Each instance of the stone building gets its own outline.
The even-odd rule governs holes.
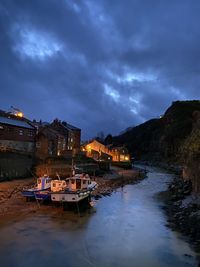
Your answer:
[[[71,152],[72,155],[75,155],[79,153],[80,151],[81,132],[81,131],[82,130],[66,122],[61,122],[60,120],[56,119],[55,119],[51,125],[51,127],[57,131],[62,135],[65,136],[66,142],[65,152],[62,153],[66,153]]]
[[[7,151],[25,153],[31,153],[31,154],[35,152],[35,146],[36,130],[34,126],[26,119],[1,111],[0,114],[0,151]]]
[[[42,128],[41,127],[37,134],[36,143],[36,156],[41,159],[44,159],[49,157],[53,157],[60,156],[60,151],[63,151],[65,148],[66,141],[64,136],[60,134],[49,126],[46,126]]]
[[[42,127],[39,128],[37,136],[36,149],[36,156],[42,159],[44,159],[48,157],[55,157],[60,156],[67,157],[71,157],[79,153],[80,149],[80,145],[81,131],[80,129],[73,126],[64,122],[63,123],[57,119],[50,124],[46,126]]]

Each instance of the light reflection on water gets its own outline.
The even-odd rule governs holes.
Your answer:
[[[97,212],[85,213],[82,218],[72,212],[50,213],[38,213],[30,215],[15,222],[11,221],[6,225],[0,227],[0,266],[5,267],[35,267],[46,266],[50,267],[91,266],[112,266],[157,267],[168,267],[174,266],[179,267],[198,266],[195,258],[195,254],[181,236],[166,227],[166,218],[159,205],[158,200],[154,197],[155,193],[164,190],[167,182],[171,179],[171,175],[160,171],[154,168],[149,168],[148,178],[135,185],[127,185],[123,189],[119,189],[109,197],[102,198],[97,203],[95,208]],[[192,255],[190,257],[183,256],[184,254]]]

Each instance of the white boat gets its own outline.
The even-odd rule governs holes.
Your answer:
[[[91,180],[88,174],[76,174],[75,176],[67,178],[65,181],[66,182],[66,186],[63,190],[51,192],[51,200],[54,202],[73,203],[77,203],[89,197],[91,193],[95,188],[97,185],[97,183]]]

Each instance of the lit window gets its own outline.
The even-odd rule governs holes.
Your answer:
[[[23,135],[23,130],[19,130],[19,135]]]

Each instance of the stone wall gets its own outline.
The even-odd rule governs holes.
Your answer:
[[[32,174],[33,159],[31,156],[19,154],[20,153],[2,152],[0,154],[0,180],[10,179],[19,178],[28,177],[32,176],[31,172]]]
[[[21,141],[7,140],[0,140],[0,150],[5,150],[3,151],[7,150],[18,151],[22,152],[33,153],[35,149],[35,143],[30,141],[29,142],[25,141]]]

